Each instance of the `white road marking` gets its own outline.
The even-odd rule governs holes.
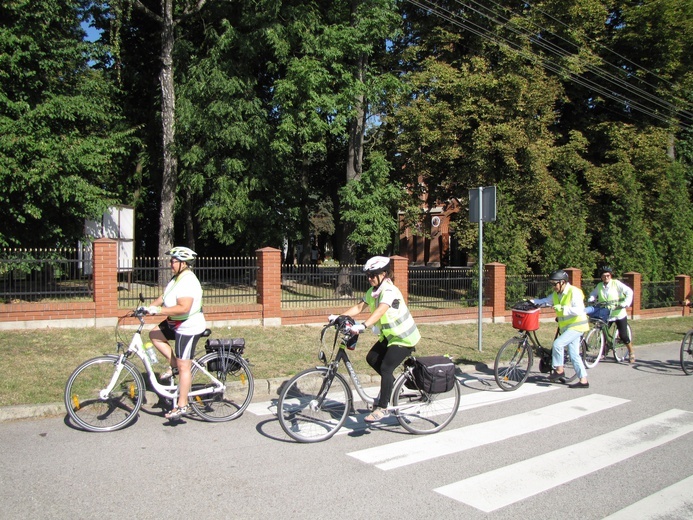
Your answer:
[[[605,518],[604,520],[631,520],[635,518],[639,520],[652,520],[663,519],[674,520],[678,519],[689,520],[693,517],[693,495],[691,491],[693,487],[693,475],[683,480],[645,498]]]
[[[388,470],[430,459],[471,449],[581,418],[587,415],[605,410],[627,402],[627,400],[598,394],[591,394],[579,398],[559,403],[513,416],[452,430],[446,430],[430,436],[416,437],[407,440],[349,453],[353,457],[384,470]]]
[[[438,488],[434,491],[487,513],[509,505],[622,461],[668,442],[693,431],[693,412],[673,409],[580,443]]]

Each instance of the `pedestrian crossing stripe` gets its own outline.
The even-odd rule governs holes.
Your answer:
[[[668,411],[582,442],[435,489],[440,494],[488,513],[574,480],[637,455],[687,434],[693,432],[693,412],[674,409]]]
[[[693,496],[690,491],[693,487],[693,475],[683,480],[649,496],[605,518],[604,520],[631,520],[635,518],[639,520],[684,519],[693,518]]]
[[[468,426],[462,428],[442,431],[433,436],[419,437],[350,453],[349,455],[363,462],[376,465],[379,469],[390,470],[434,458],[475,448],[517,436],[537,431],[570,421],[626,403],[629,400],[598,394],[591,394],[579,398],[555,404],[513,416]]]

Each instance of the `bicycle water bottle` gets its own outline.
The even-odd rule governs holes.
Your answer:
[[[155,364],[158,363],[158,359],[156,354],[156,350],[151,342],[147,342],[144,346],[145,351],[149,358],[151,364]]]

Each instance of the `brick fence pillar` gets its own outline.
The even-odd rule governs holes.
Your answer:
[[[675,299],[679,302],[683,303],[683,301],[687,299],[690,300],[691,298],[690,290],[691,290],[690,280],[690,276],[686,275],[679,275],[675,277]],[[682,316],[690,316],[690,307],[686,306],[682,306]]]
[[[581,288],[581,284],[582,272],[580,269],[574,268],[567,268],[563,270],[568,274],[568,280],[570,284],[576,287]]]
[[[628,272],[623,275],[623,283],[624,283],[633,289],[633,301],[631,307],[631,313],[630,317],[633,319],[640,316],[642,291],[642,274],[635,272]]]
[[[495,323],[499,322],[501,323],[505,321],[506,291],[506,266],[501,263],[493,262],[485,265],[486,274],[485,281],[484,293],[489,305],[492,310],[492,321]]]
[[[258,302],[262,306],[263,326],[281,326],[281,251],[278,249],[267,247],[256,250],[258,266],[257,284]]]
[[[390,259],[391,259],[394,278],[394,283],[402,294],[404,301],[408,303],[408,259],[401,256],[391,256]]]
[[[111,318],[118,315],[118,246],[117,241],[106,238],[100,238],[93,241],[93,275],[95,311],[95,317],[97,321],[101,318]]]

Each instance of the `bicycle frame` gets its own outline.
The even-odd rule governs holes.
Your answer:
[[[150,361],[144,350],[141,334],[145,322],[142,316],[136,315],[140,323],[128,347],[124,352],[120,354],[118,360],[115,365],[114,373],[108,386],[100,391],[100,397],[105,400],[112,391],[116,384],[123,368],[123,360],[133,355],[138,356],[143,363],[147,372],[150,383],[153,389],[159,396],[176,401],[178,397],[178,385],[163,385],[158,382],[155,375]],[[188,395],[190,398],[202,395],[219,392],[223,392],[225,388],[224,384],[215,377],[202,365],[196,359],[192,359],[192,364],[204,373],[213,383],[215,387],[208,387],[197,390],[191,390]],[[118,344],[119,352],[123,347],[122,342]]]
[[[355,389],[362,400],[367,404],[372,406],[375,402],[375,398],[371,397],[366,394],[346,351],[346,347],[342,345],[333,360],[326,366],[320,366],[315,368],[325,369],[327,373],[319,394],[318,404],[321,406],[330,388],[335,375],[338,371],[340,363],[344,363]],[[391,405],[387,407],[389,411],[396,412],[400,410],[409,410],[421,406],[420,402],[410,404],[395,406]],[[404,368],[399,377],[404,377],[409,368]],[[349,400],[353,412],[353,395],[349,395]]]

